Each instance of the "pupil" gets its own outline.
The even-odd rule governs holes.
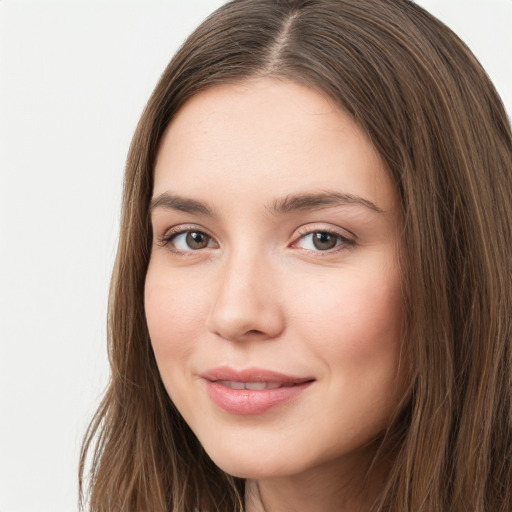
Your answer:
[[[313,234],[313,243],[316,249],[323,250],[333,249],[336,245],[337,240],[336,237],[328,233],[322,232],[318,232]]]
[[[189,247],[193,249],[200,249],[204,248],[208,245],[208,241],[207,236],[202,233],[196,232],[187,233],[186,242]]]

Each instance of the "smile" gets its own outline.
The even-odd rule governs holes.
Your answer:
[[[238,415],[258,415],[297,399],[308,389],[315,379],[292,376],[282,373],[264,369],[254,368],[242,370],[237,370],[227,367],[220,367],[209,370],[201,375],[206,387],[206,392],[211,401],[218,407],[229,414]]]
[[[217,381],[214,381],[218,384],[229,388],[235,390],[259,390],[276,389],[284,387],[289,387],[296,386],[298,383],[268,382],[244,382],[234,381],[221,380]]]

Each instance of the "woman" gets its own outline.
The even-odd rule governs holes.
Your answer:
[[[413,3],[399,0],[236,0],[219,9],[192,34],[168,66],[147,105],[135,134],[127,164],[120,244],[111,288],[110,329],[111,383],[84,443],[81,474],[88,454],[93,452],[90,487],[90,510],[227,511],[295,510],[504,512],[511,510],[511,358],[512,258],[512,136],[501,101],[476,59],[452,32]]]

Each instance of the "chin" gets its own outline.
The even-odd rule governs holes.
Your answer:
[[[286,464],[283,464],[283,458],[281,454],[272,450],[273,453],[265,453],[260,450],[233,450],[220,452],[220,450],[209,450],[205,448],[206,452],[216,465],[226,473],[235,477],[246,479],[252,479],[257,480],[285,476],[299,472],[303,469],[298,461],[294,462],[287,459]],[[248,443],[248,448],[251,448],[250,443]]]
[[[316,456],[312,453],[308,454],[307,450],[300,451],[295,448],[291,453],[278,449],[274,446],[264,449],[255,447],[248,441],[246,449],[220,450],[218,446],[212,450],[206,450],[209,456],[218,467],[231,476],[251,480],[262,480],[276,478],[282,478],[301,475],[321,467],[329,461],[330,456]]]

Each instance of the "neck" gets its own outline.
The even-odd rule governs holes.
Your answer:
[[[362,507],[360,500],[336,493],[326,492],[325,485],[320,488],[313,486],[303,487],[299,489],[294,486],[281,485],[277,488],[266,482],[254,481],[247,481],[246,492],[246,512],[309,512],[313,511],[318,512],[330,512],[334,510],[342,512],[362,512],[367,509]]]
[[[377,498],[384,485],[386,470],[382,467],[378,470],[372,469],[371,475],[367,475],[367,465],[361,470],[361,466],[353,465],[340,469],[339,465],[328,464],[303,473],[291,476],[270,478],[255,480],[247,480],[245,500],[246,506],[246,512],[312,512],[331,512],[335,510],[341,512],[368,512]]]

